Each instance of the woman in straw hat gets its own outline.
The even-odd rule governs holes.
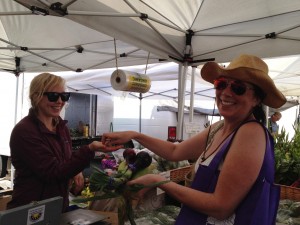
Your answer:
[[[278,108],[286,102],[285,98],[268,75],[268,67],[260,58],[250,55],[242,55],[232,61],[226,69],[213,62],[209,62],[204,65],[200,73],[203,79],[213,84],[216,91],[216,104],[220,113],[225,119],[212,125],[193,137],[178,144],[173,143],[147,136],[138,132],[130,131],[103,134],[103,142],[109,139],[111,144],[121,144],[133,139],[160,156],[171,161],[178,161],[188,159],[197,159],[195,166],[195,176],[190,188],[172,182],[168,182],[158,186],[168,194],[182,203],[182,208],[176,221],[176,225],[228,224],[245,225],[266,225],[275,224],[276,215],[279,201],[279,188],[273,184],[274,180],[274,149],[272,137],[264,125],[266,121],[262,103],[273,108]],[[150,174],[129,182],[129,185],[138,183],[145,185],[166,180],[161,175]],[[139,194],[142,194],[148,190],[143,189]]]

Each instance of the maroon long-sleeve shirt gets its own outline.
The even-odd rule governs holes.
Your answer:
[[[11,156],[11,160],[15,170],[15,174],[12,199],[7,205],[7,208],[12,208],[33,202],[61,195],[64,199],[63,212],[67,209],[69,202],[68,198],[69,194],[69,180],[89,165],[90,160],[94,157],[95,153],[88,148],[88,146],[84,146],[72,154],[72,145],[69,131],[66,125],[67,121],[63,120],[59,117],[59,122],[56,128],[56,132],[49,131],[41,121],[36,116],[33,110],[30,109],[28,116],[24,117],[14,128],[11,134],[10,142]]]

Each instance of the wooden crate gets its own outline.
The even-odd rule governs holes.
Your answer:
[[[300,201],[300,188],[292,187],[290,186],[280,185],[280,199],[289,199],[295,201]]]

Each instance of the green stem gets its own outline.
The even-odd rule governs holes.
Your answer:
[[[132,206],[131,201],[130,199],[126,199],[126,210],[128,219],[131,225],[136,225],[135,221],[134,220],[134,212]]]

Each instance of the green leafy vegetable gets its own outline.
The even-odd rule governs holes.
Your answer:
[[[289,186],[293,183],[300,178],[300,126],[294,126],[295,135],[290,140],[287,132],[286,132],[284,128],[281,131],[274,139],[275,147],[275,164],[276,168],[275,173],[275,182],[279,184]]]
[[[94,168],[94,172],[91,174],[90,179],[89,190],[94,193],[94,196],[88,195],[84,197],[74,199],[73,202],[78,203],[88,202],[98,200],[113,198],[117,198],[122,208],[118,210],[119,224],[123,224],[125,217],[130,221],[131,225],[136,225],[134,218],[133,211],[131,203],[133,199],[132,194],[137,192],[144,188],[149,188],[156,187],[169,181],[158,182],[150,185],[145,185],[137,184],[129,186],[125,184],[131,179],[150,173],[149,167],[152,162],[152,157],[146,152],[142,151],[137,153],[135,157],[135,161],[130,165],[129,160],[125,160],[120,163],[116,174],[110,176],[104,171],[98,168]]]

